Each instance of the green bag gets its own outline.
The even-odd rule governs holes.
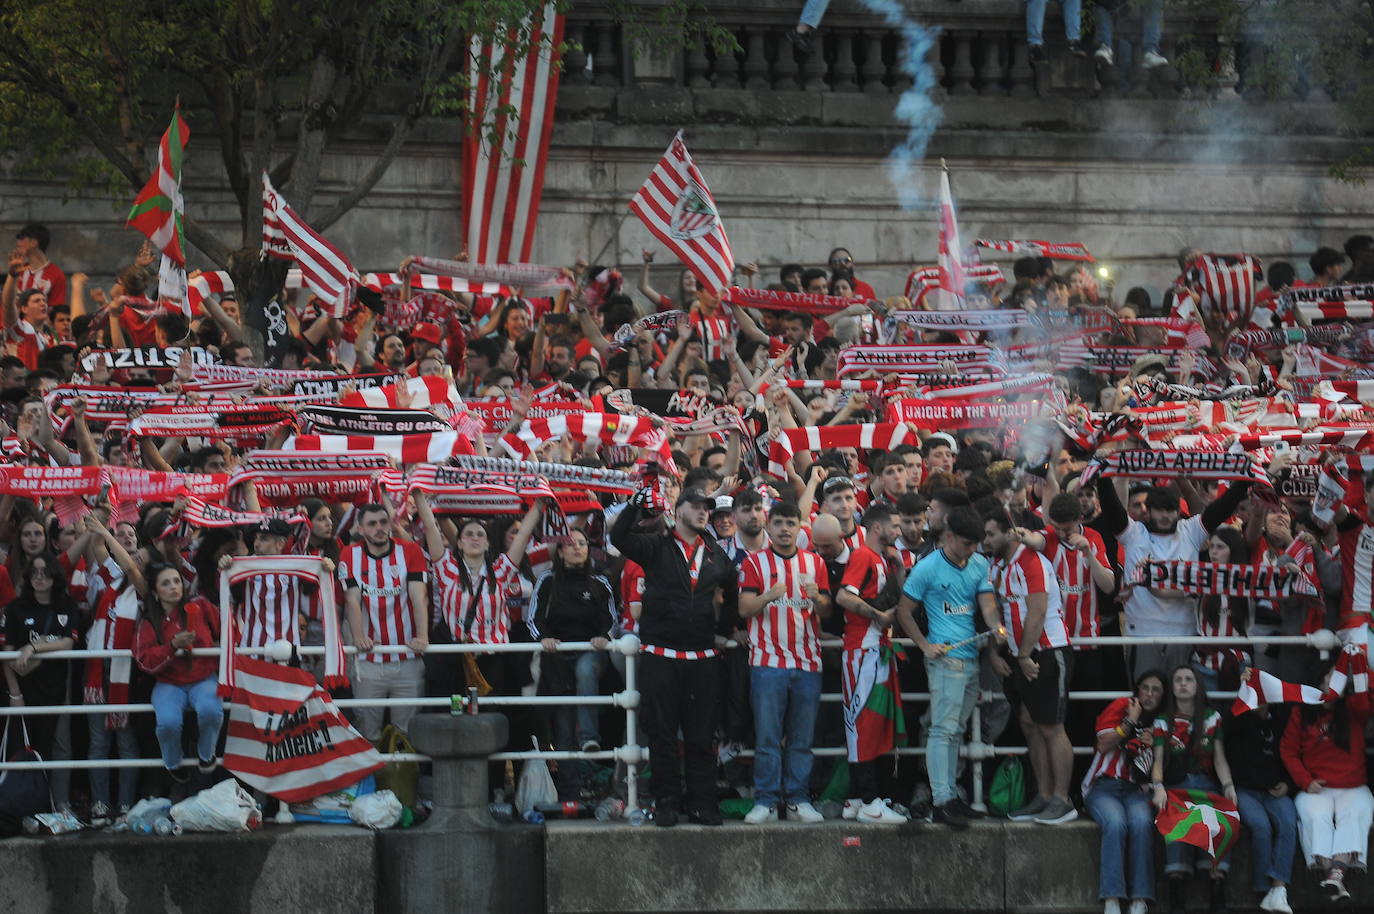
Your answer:
[[[1019,756],[1007,756],[999,765],[992,781],[987,800],[988,809],[993,815],[1006,816],[1012,811],[1020,808],[1026,804],[1026,789],[1024,767]]]

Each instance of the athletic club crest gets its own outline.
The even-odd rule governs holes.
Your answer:
[[[689,180],[674,205],[669,230],[670,235],[677,240],[689,240],[703,237],[714,229],[718,221],[717,211],[707,191],[696,182]]]

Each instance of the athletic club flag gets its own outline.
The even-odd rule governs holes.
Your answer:
[[[471,261],[482,264],[502,264],[529,260],[540,205],[560,72],[556,52],[563,39],[564,15],[551,2],[545,6],[539,19],[522,24],[529,29],[527,53],[516,57],[490,41],[474,38],[469,51],[469,128],[463,142],[463,239]]]
[[[629,207],[644,223],[651,233],[672,250],[695,275],[704,288],[718,293],[730,287],[734,266],[733,254],[712,195],[689,153],[679,131],[644,184],[631,200]]]
[[[939,269],[939,291],[935,297],[935,310],[959,310],[967,285],[967,274],[963,265],[957,220],[947,170],[941,169],[941,182],[938,265]]]
[[[1321,692],[1318,688],[1285,682],[1266,672],[1252,668],[1247,676],[1242,682],[1232,709],[1232,714],[1237,715],[1256,710],[1261,704],[1286,703],[1320,704],[1322,700]]]
[[[300,267],[304,284],[333,308],[332,317],[341,318],[351,299],[356,275],[352,265],[342,253],[301,219],[272,185],[265,170],[262,175],[263,195],[263,254],[281,259],[295,260]]]
[[[223,766],[246,783],[286,802],[300,802],[347,787],[385,765],[378,751],[347,722],[327,693],[308,672],[281,664],[241,656],[237,662],[236,684],[230,698],[230,712]]]
[[[1231,848],[1239,832],[1240,820],[1237,807],[1223,796],[1202,790],[1184,789],[1168,789],[1166,806],[1157,814],[1156,825],[1166,843],[1180,841],[1203,849],[1216,861],[1222,859]]]

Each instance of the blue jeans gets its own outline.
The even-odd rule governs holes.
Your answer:
[[[1158,52],[1162,33],[1163,9],[1163,0],[1149,0],[1145,6],[1141,45],[1143,53]],[[1096,27],[1098,44],[1113,47],[1113,13],[1100,6],[1096,6]]]
[[[593,706],[580,705],[575,708],[558,708],[555,717],[555,744],[559,749],[576,750],[589,741],[600,743],[599,728],[599,709]],[[577,696],[596,696],[600,694],[600,679],[609,663],[607,652],[591,650],[577,654],[572,663]]]
[[[1026,12],[1026,29],[1027,43],[1032,46],[1044,45],[1043,26],[1048,0],[1028,0]],[[1081,32],[1081,0],[1059,0],[1065,22],[1066,38],[1071,41],[1079,40]]]
[[[88,714],[88,730],[89,736],[88,759],[93,761],[109,759],[112,744],[117,745],[120,759],[138,759],[139,754],[136,736],[129,724],[110,731],[105,725],[107,714],[102,712]],[[93,802],[111,803],[110,782],[112,776],[109,768],[93,768],[88,771]],[[120,806],[131,807],[137,799],[138,769],[123,768],[118,771],[119,791],[118,801]]]
[[[926,760],[933,805],[942,806],[956,797],[955,781],[961,744],[967,723],[976,702],[979,670],[977,658],[965,659],[943,657],[925,660],[930,692],[930,726]]]
[[[822,686],[821,672],[751,666],[751,702],[755,726],[754,803],[775,808],[781,800],[795,804],[811,801],[808,786],[813,762],[812,745]]]
[[[1211,868],[1206,862],[1210,857],[1201,848],[1178,841],[1165,843],[1165,874],[1189,874],[1202,867]],[[1218,787],[1215,780],[1210,776],[1202,774],[1192,774],[1185,777],[1180,783],[1168,786],[1175,788],[1198,789],[1218,793]],[[1216,869],[1225,874],[1229,869],[1229,855],[1216,864]]]
[[[182,749],[181,742],[183,715],[188,706],[195,712],[198,722],[197,754],[201,761],[212,761],[215,756],[219,732],[223,718],[223,708],[217,693],[217,677],[213,676],[192,685],[180,685],[158,682],[154,685],[151,698],[156,717],[156,733],[165,767],[169,770],[177,770],[182,762]]]
[[[799,18],[801,23],[808,25],[813,29],[818,28],[829,5],[831,0],[806,0]]]
[[[1156,839],[1155,812],[1147,796],[1133,783],[1117,778],[1104,778],[1096,780],[1084,801],[1088,812],[1100,828],[1100,899],[1125,898],[1152,900],[1154,896],[1154,869],[1153,850]]]
[[[1286,884],[1290,881],[1297,840],[1297,812],[1292,796],[1273,797],[1269,792],[1237,787],[1237,803],[1243,825],[1251,840],[1253,879],[1253,888],[1260,892],[1267,892],[1273,879]]]

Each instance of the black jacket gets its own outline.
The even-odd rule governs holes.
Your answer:
[[[586,641],[596,637],[608,637],[618,618],[615,590],[604,576],[586,570],[556,569],[541,575],[535,585],[531,600],[534,610],[529,625],[533,639],[553,638],[563,641]]]
[[[692,587],[687,562],[672,533],[642,533],[635,529],[647,516],[637,506],[629,506],[620,513],[611,529],[610,540],[622,554],[643,567],[645,584],[638,634],[644,644],[680,650],[706,650],[714,647],[717,622],[716,595],[723,592],[727,601],[737,600],[738,582],[736,566],[710,536],[702,534],[705,550],[696,586]]]

